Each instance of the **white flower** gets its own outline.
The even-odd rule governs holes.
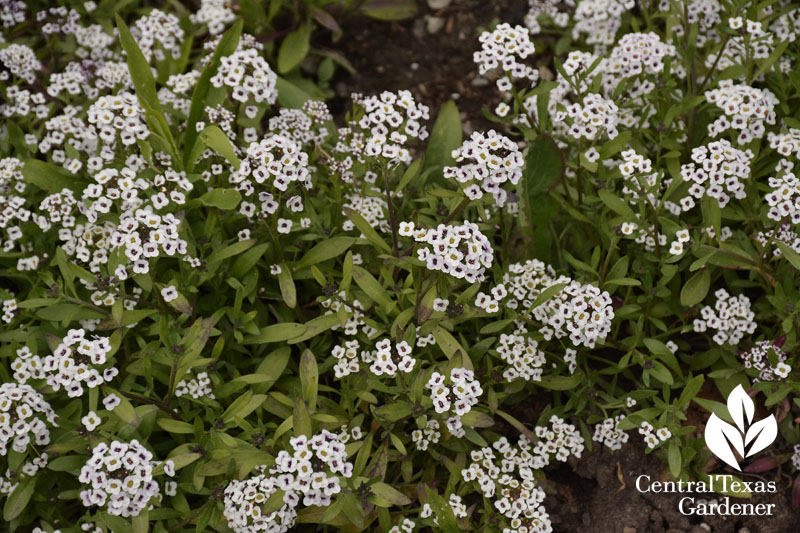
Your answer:
[[[97,506],[102,507],[111,515],[126,517],[136,516],[147,507],[153,497],[159,497],[159,485],[152,477],[154,465],[153,454],[136,440],[126,443],[114,440],[109,444],[102,442],[94,447],[91,456],[80,471],[79,482],[91,486],[79,493],[83,506],[90,507]]]
[[[398,230],[398,234],[401,236],[412,236],[415,230],[415,226],[413,222],[400,222]]]
[[[113,393],[108,395],[104,398],[102,402],[105,408],[110,411],[114,410],[121,402],[120,398],[115,394]]]
[[[478,186],[491,195],[499,208],[506,204],[508,192],[502,185],[515,186],[523,175],[524,159],[517,143],[491,129],[485,134],[476,131],[457,149],[453,151],[452,156],[459,165],[455,167],[444,167],[444,178],[454,179],[460,184],[471,184],[463,191],[471,198],[481,198],[482,194]]]
[[[787,378],[792,369],[790,365],[785,364],[787,363],[779,362],[774,371],[776,375],[783,379]]]
[[[673,241],[671,244],[669,252],[673,255],[679,255],[683,253],[683,246],[680,241]]]
[[[85,426],[88,431],[93,431],[102,421],[100,417],[93,411],[89,411],[88,414],[81,418],[81,423]]]
[[[180,296],[177,290],[174,286],[170,285],[161,289],[161,295],[165,302],[171,302],[175,300]]]

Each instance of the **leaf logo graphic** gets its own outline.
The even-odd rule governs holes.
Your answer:
[[[777,423],[773,415],[753,423],[755,408],[754,404],[740,384],[730,394],[727,401],[728,412],[736,425],[730,424],[719,418],[716,414],[712,414],[705,428],[705,441],[710,450],[721,460],[737,470],[741,470],[739,463],[733,452],[736,451],[741,458],[749,457],[768,447],[777,437]]]

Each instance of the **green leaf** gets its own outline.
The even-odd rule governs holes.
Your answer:
[[[523,225],[526,240],[529,244],[528,254],[549,262],[551,241],[547,226],[558,216],[559,204],[550,196],[549,191],[562,178],[564,166],[563,155],[551,137],[541,133],[531,144],[526,155],[526,164],[522,179],[519,185],[520,193],[523,198],[521,208],[525,210],[525,216],[527,223]]]
[[[387,484],[382,482],[378,482],[370,486],[372,493],[392,505],[396,505],[400,506],[405,505],[410,505],[412,502],[407,496]]]
[[[226,134],[217,126],[212,124],[204,129],[200,134],[200,138],[204,144],[224,157],[237,169],[240,167],[240,161],[235,153],[234,148]]]
[[[704,300],[709,290],[710,284],[710,274],[709,270],[704,268],[693,275],[684,286],[681,291],[680,300],[682,305],[687,307],[696,305]]]
[[[34,492],[36,476],[28,476],[18,484],[8,497],[3,508],[3,516],[6,521],[10,522],[22,514]]]
[[[428,502],[433,511],[433,515],[436,516],[439,523],[436,528],[437,533],[461,533],[462,529],[458,526],[452,509],[448,503],[436,492],[431,489],[426,483],[424,486]]]
[[[270,246],[270,243],[261,243],[248,250],[237,258],[230,272],[238,279],[243,279],[244,277],[253,267]]]
[[[345,214],[353,223],[366,239],[388,253],[392,253],[392,248],[364,218],[359,212],[349,208],[344,208],[343,210]]]
[[[295,271],[302,269],[302,268],[317,264],[332,258],[343,256],[347,250],[356,240],[351,237],[333,237],[317,244],[302,257],[295,265]]]
[[[366,270],[359,266],[353,266],[353,278],[358,286],[374,301],[386,309],[393,304],[392,300],[388,293],[378,281]]]
[[[545,303],[562,290],[569,284],[565,283],[557,283],[552,285],[551,285],[539,293],[539,294],[531,305],[529,309],[533,309]]]
[[[290,108],[300,108],[309,100],[319,100],[324,99],[324,95],[317,94],[317,88],[308,86],[298,79],[294,79],[290,80],[280,76],[278,76],[276,83],[276,88],[278,92],[278,102],[281,107]]]
[[[44,320],[53,321],[71,321],[102,318],[106,316],[102,313],[91,308],[80,305],[68,303],[60,303],[50,306],[41,308],[36,312],[36,316]]]
[[[75,192],[83,189],[84,186],[80,180],[66,170],[53,164],[38,160],[32,159],[26,160],[22,169],[23,178],[28,182],[45,191],[52,193],[60,192],[66,188]]]
[[[134,427],[138,427],[140,423],[139,417],[130,401],[126,397],[116,390],[104,386],[103,391],[106,396],[113,394],[119,398],[119,404],[113,409],[113,413],[124,422]]]
[[[526,192],[529,199],[539,196],[547,192],[562,176],[564,164],[562,153],[553,139],[545,134],[540,134],[530,145],[528,149],[523,177]]]
[[[238,46],[243,26],[243,19],[238,19],[231,28],[223,34],[208,64],[203,71],[195,86],[192,96],[190,111],[185,130],[184,144],[185,148],[184,155],[184,165],[191,171],[191,157],[199,134],[196,129],[196,124],[203,118],[211,85],[210,80],[216,73],[223,57],[233,54]]]
[[[518,431],[523,435],[532,443],[538,442],[536,438],[530,430],[523,424],[513,416],[501,410],[497,410],[496,413],[499,416],[504,419]]]
[[[451,152],[460,147],[463,139],[462,126],[457,105],[449,100],[441,109],[432,129],[424,159],[423,168],[442,167],[451,165],[455,163]]]
[[[290,33],[282,42],[278,54],[278,70],[281,74],[285,74],[299,65],[308,54],[310,47],[310,39],[312,27],[310,24],[304,24],[298,29]]]
[[[361,7],[361,12],[366,15],[372,18],[389,21],[396,20],[401,20],[409,18],[416,14],[417,8],[415,0],[367,0]]]
[[[464,425],[468,427],[487,428],[494,425],[494,420],[487,414],[472,409],[461,417],[461,420]]]
[[[301,356],[299,368],[301,386],[303,398],[312,412],[316,410],[319,378],[319,373],[315,356],[310,350],[306,349]]]
[[[296,290],[291,271],[285,263],[280,265],[281,269],[278,279],[280,289],[282,297],[287,306],[291,308],[295,308],[297,304]]]
[[[702,388],[705,379],[704,375],[700,374],[687,381],[678,401],[678,408],[682,410],[693,400]]]
[[[450,332],[440,326],[433,329],[431,332],[436,340],[437,344],[444,354],[450,359],[458,353],[466,354],[466,351]]]
[[[308,412],[307,406],[302,398],[297,398],[295,401],[292,418],[292,422],[295,436],[304,435],[308,437],[311,437],[313,433],[311,419]]]
[[[289,339],[288,344],[296,344],[310,339],[330,329],[339,323],[339,319],[336,313],[327,314],[319,316],[305,323],[306,329],[302,334],[296,337]]]
[[[214,207],[224,210],[234,210],[241,200],[241,194],[237,189],[222,188],[218,188],[207,192],[199,198],[200,203],[205,206]]]
[[[412,415],[413,411],[413,406],[406,402],[397,402],[397,403],[381,405],[381,406],[374,409],[374,413],[376,417],[386,420],[390,422],[395,422],[399,420]]]
[[[157,425],[164,430],[170,433],[183,434],[192,434],[194,431],[194,426],[191,424],[169,418],[159,418],[155,421]]]
[[[103,522],[110,532],[117,533],[125,533],[132,532],[132,527],[130,523],[122,517],[110,514],[106,512],[99,513],[100,522]]]
[[[779,248],[783,255],[795,269],[800,270],[800,255],[793,249],[788,246],[782,242],[775,240],[774,244]]]
[[[132,533],[147,533],[149,529],[149,511],[146,507],[137,515],[131,517],[132,529]]]
[[[225,259],[239,254],[251,248],[257,241],[254,239],[247,239],[249,240],[239,241],[215,251],[209,255],[206,261],[208,265],[220,262]]]
[[[174,162],[179,165],[183,162],[178,156],[178,150],[170,129],[162,110],[157,94],[155,81],[149,64],[121,17],[117,13],[116,20],[122,46],[127,56],[127,64],[137,97],[146,114],[148,125],[153,136],[163,140]]]
[[[668,461],[670,472],[676,479],[680,476],[681,468],[681,458],[680,447],[677,439],[672,439],[669,444],[668,449]]]
[[[753,77],[753,79],[757,79],[764,73],[783,55],[790,43],[790,40],[781,40],[766,59],[763,61]]]
[[[540,381],[535,383],[541,387],[553,390],[570,390],[576,388],[584,378],[583,373],[576,373],[569,376],[544,376]]]
[[[613,191],[606,189],[599,189],[598,195],[602,202],[610,209],[617,214],[632,218],[634,216],[630,206],[617,196]]]
[[[160,110],[161,106],[157,94],[155,81],[149,63],[141,51],[122,18],[117,13],[116,20],[120,37],[120,41],[127,57],[127,61],[131,77],[136,94],[145,109]]]

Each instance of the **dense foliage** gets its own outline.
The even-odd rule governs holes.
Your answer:
[[[524,27],[501,23],[474,41],[477,70],[498,85],[498,101],[485,116],[498,126],[463,137],[458,111],[451,101],[435,114],[408,91],[353,96],[347,116],[334,118],[322,98],[340,57],[312,56],[310,35],[316,26],[340,32],[325,3],[240,2],[239,13],[222,0],[204,0],[193,14],[167,1],[162,10],[125,5],[112,25],[113,3],[73,2],[73,8],[0,0],[0,112],[4,118],[0,142],[0,342],[0,505],[12,531],[285,531],[323,524],[342,531],[552,531],[546,507],[548,465],[633,441],[662,457],[669,477],[701,480],[720,470],[687,412],[730,420],[723,399],[740,384],[778,418],[780,434],[773,456],[751,468],[765,470],[790,461],[800,469],[800,431],[789,413],[800,385],[793,370],[797,353],[800,183],[794,172],[800,146],[798,45],[800,10],[790,2],[581,0],[555,4],[533,1]],[[348,7],[382,19],[414,13],[408,2],[350,2]],[[295,21],[280,43],[260,37],[275,26],[278,16]]]

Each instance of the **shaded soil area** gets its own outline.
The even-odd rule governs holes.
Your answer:
[[[421,10],[415,19],[388,23],[355,18],[343,24],[344,38],[331,46],[347,58],[357,70],[356,74],[339,76],[334,85],[336,96],[330,105],[336,114],[342,114],[349,105],[351,93],[375,94],[385,90],[409,89],[418,100],[430,106],[433,118],[446,101],[455,100],[460,110],[465,133],[498,127],[484,118],[481,109],[494,107],[500,100],[495,85],[479,76],[471,56],[479,46],[477,36],[496,21],[521,24],[529,3],[525,0],[453,0],[443,9],[430,9],[424,0],[420,0]],[[630,441],[616,454],[598,446],[580,459],[548,466],[546,488],[548,495],[546,505],[556,533],[785,533],[800,531],[800,511],[793,509],[790,500],[790,479],[775,470],[759,476],[742,474],[744,480],[776,480],[778,493],[756,495],[748,502],[775,504],[772,517],[740,516],[685,516],[678,511],[680,498],[691,495],[698,499],[723,499],[715,494],[664,494],[642,493],[636,489],[636,479],[641,475],[649,475],[652,481],[668,479],[667,464],[655,454],[646,454],[644,444],[637,431],[631,431]],[[515,408],[515,416],[525,423],[535,423],[540,409],[535,398]],[[702,427],[706,414],[689,413],[687,424]],[[722,472],[717,464],[712,471]]]
[[[420,10],[417,17],[406,21],[386,23],[359,18],[343,23],[344,38],[334,45],[353,65],[357,72],[349,76],[343,76],[334,87],[337,96],[332,103],[333,110],[347,108],[351,93],[375,94],[383,91],[410,90],[418,100],[429,106],[434,118],[443,104],[453,99],[460,110],[466,133],[493,126],[483,118],[482,108],[493,108],[500,100],[494,83],[479,76],[472,58],[473,52],[479,48],[478,35],[497,21],[521,24],[528,5],[527,0],[453,0],[446,8],[430,9],[424,0],[420,0]]]
[[[693,497],[695,502],[715,499],[721,503],[724,497],[713,493],[657,493],[639,492],[636,483],[639,476],[649,476],[649,481],[643,478],[639,485],[645,490],[651,482],[670,480],[666,464],[654,454],[646,454],[644,444],[636,431],[632,431],[629,442],[615,453],[599,448],[577,460],[547,471],[547,494],[546,505],[556,533],[710,533],[788,533],[798,531],[798,511],[791,508],[789,492],[789,479],[774,472],[762,476],[739,474],[744,481],[775,480],[778,488],[777,493],[760,493],[747,500],[730,497],[730,503],[774,504],[772,516],[686,516],[679,512],[680,498]],[[719,467],[714,472],[724,473]],[[688,500],[685,508],[690,508]]]

